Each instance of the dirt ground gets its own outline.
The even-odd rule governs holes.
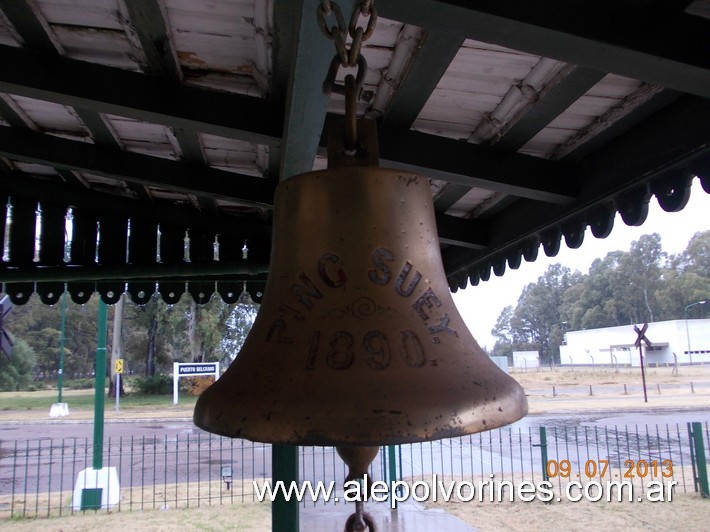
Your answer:
[[[639,368],[588,368],[583,370],[545,369],[512,374],[526,389],[531,414],[545,414],[602,411],[677,411],[710,408],[710,366],[680,367],[678,375],[669,367],[649,368],[646,374],[648,402],[644,402]],[[676,494],[672,502],[555,502],[548,504],[541,502],[473,502],[427,503],[427,508],[440,509],[455,515],[477,530],[550,531],[577,531],[593,529],[662,530],[704,531],[709,529],[710,515],[710,501],[693,494]],[[138,529],[149,531],[236,530],[271,531],[271,516],[269,504],[250,503],[217,507],[182,510],[88,514],[46,519],[0,521],[0,528],[21,532],[33,532],[41,527],[45,532]],[[166,408],[116,413],[107,408],[106,419],[187,418],[191,417],[191,407],[170,404]],[[48,410],[42,411],[17,412],[0,410],[0,421],[48,419]],[[72,411],[71,418],[91,418],[92,410]]]
[[[648,368],[645,373],[647,402],[644,398],[640,368],[553,369],[545,368],[538,371],[516,372],[511,374],[524,387],[528,400],[530,414],[544,414],[601,411],[644,411],[677,410],[710,408],[710,366],[681,366],[675,374],[673,367]]]
[[[639,368],[606,368],[598,367],[594,369],[544,368],[526,371],[515,371],[510,374],[526,389],[530,414],[543,414],[600,411],[641,411],[674,410],[710,408],[710,365],[698,366],[681,366],[675,375],[672,367],[647,368],[646,381],[648,402],[644,402],[641,376]],[[172,405],[172,397],[166,397],[164,407],[123,408],[117,413],[112,402],[107,400],[105,412],[105,421],[138,419],[191,418],[193,406],[185,404]],[[44,395],[48,398],[46,408],[20,411],[2,409],[3,398],[29,392],[0,392],[0,422],[45,420],[49,419],[49,410],[56,397],[56,392],[51,390],[31,392],[35,396]],[[71,395],[76,394],[93,394],[92,390],[64,391],[70,410],[70,420],[88,420],[93,418],[93,408],[76,409],[71,407]],[[593,396],[588,395],[590,385]],[[622,393],[626,384],[627,394]]]
[[[564,502],[549,504],[538,501],[527,503],[522,502],[484,503],[451,503],[438,506],[458,517],[481,532],[504,530],[525,532],[538,531],[641,530],[659,530],[707,531],[710,518],[710,500],[694,495],[680,495],[671,502],[644,502],[640,503],[618,502]]]

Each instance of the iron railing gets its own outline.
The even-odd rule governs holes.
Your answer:
[[[706,456],[710,456],[708,423],[608,427],[587,426],[567,427],[505,428],[463,437],[383,448],[370,470],[370,481],[404,480],[412,484],[432,481],[433,475],[441,481],[459,480],[475,484],[492,480],[516,482],[548,480],[557,496],[574,480],[629,479],[643,491],[645,480],[675,481],[675,492],[701,492],[708,496]],[[271,478],[271,445],[198,433],[194,435],[107,438],[103,450],[103,468],[115,468],[120,493],[116,495],[114,505],[105,507],[97,503],[89,510],[134,511],[219,505],[257,500],[254,481],[258,484]],[[0,519],[64,515],[87,510],[86,501],[79,505],[75,488],[80,471],[92,467],[92,441],[88,438],[0,440]],[[300,480],[335,482],[341,489],[347,471],[332,447],[303,447],[299,449]],[[324,500],[302,504],[333,504]]]

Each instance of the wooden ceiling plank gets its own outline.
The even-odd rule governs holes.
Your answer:
[[[146,58],[147,64],[145,70],[148,75],[158,75],[169,80],[182,80],[182,74],[167,26],[161,4],[156,0],[124,0],[128,15],[130,25],[139,39]],[[172,132],[176,139],[182,153],[182,157],[185,162],[193,164],[204,165],[205,161],[198,135],[193,129],[181,128],[173,128]],[[198,196],[197,200],[202,208],[214,212],[217,208],[214,199]]]
[[[168,79],[179,80],[182,76],[166,25],[163,11],[160,4],[157,0],[124,0],[129,19],[129,24],[134,30],[139,39],[147,61],[146,74],[160,75]]]
[[[35,129],[36,127],[28,117],[22,115],[9,103],[13,103],[6,101],[6,97],[4,95],[0,95],[0,115],[10,126],[23,129],[26,128]]]
[[[265,179],[222,171],[208,167],[197,167],[174,161],[60,138],[6,127],[0,127],[0,154],[8,158],[49,165],[56,168],[80,171],[179,191],[190,194],[203,195],[214,198],[233,200],[270,207],[273,202],[273,185]]]
[[[463,38],[457,35],[439,31],[427,31],[411,64],[403,79],[397,80],[397,88],[384,116],[383,124],[392,128],[410,128],[418,116],[463,43]]]
[[[28,50],[0,45],[0,91],[37,99],[174,127],[179,127],[230,138],[268,145],[278,143],[282,132],[283,110],[280,105],[260,98],[176,84],[168,80],[105,66],[64,58],[40,57]]]
[[[710,101],[692,96],[685,96],[637,125],[588,157],[584,164],[591,170],[580,187],[578,200],[572,205],[548,205],[542,208],[540,202],[521,198],[505,210],[487,220],[489,244],[488,250],[475,250],[460,248],[450,248],[442,252],[447,274],[468,270],[484,263],[507,248],[518,245],[524,240],[575,217],[582,216],[586,210],[611,201],[618,195],[650,181],[674,168],[683,168],[701,158],[710,156],[710,147],[707,142],[710,137]],[[668,143],[668,138],[684,138],[682,145]],[[638,152],[647,153],[648,157],[638,158]]]
[[[558,73],[557,77],[563,76],[557,81],[552,81],[540,90],[534,101],[529,104],[527,108],[517,113],[512,122],[500,125],[492,138],[483,138],[484,143],[490,145],[495,144],[497,150],[501,149],[515,152],[524,145],[559,115],[603,78],[605,74],[600,72],[578,67],[565,67]],[[466,189],[448,187],[447,202],[450,206],[466,193]],[[461,195],[456,199],[457,193]]]
[[[181,151],[181,160],[190,165],[205,166],[205,161],[204,154],[199,136],[194,130],[179,128],[172,128],[172,132],[177,141]],[[209,212],[216,212],[218,208],[215,199],[199,195],[196,198],[201,208]]]
[[[13,94],[69,105],[97,112],[109,113],[161,124],[269,145],[278,145],[284,128],[280,105],[256,98],[189,87],[179,87],[158,78],[67,59],[41,59],[25,50],[0,45],[0,89]],[[527,184],[520,179],[512,187],[505,170],[518,158],[472,145],[429,135],[425,137],[436,146],[446,146],[446,151],[455,155],[451,159],[438,156],[426,147],[429,156],[422,160],[422,154],[406,147],[411,135],[423,135],[406,131],[403,136],[398,134],[398,148],[382,144],[380,151],[382,157],[402,167],[416,168],[421,173],[469,186],[476,186],[549,201],[569,201],[575,195],[566,190],[559,191],[554,187],[545,192],[545,182],[555,165],[546,166],[541,180],[530,179]],[[512,164],[521,176],[546,163],[530,157],[524,157],[526,166]],[[290,137],[299,137],[301,133],[296,126],[297,106],[292,105],[292,126],[297,132]],[[301,163],[293,168],[294,175],[300,167],[310,171],[308,164]],[[479,157],[489,163],[478,169]],[[310,155],[300,160],[313,164]],[[325,133],[318,136],[324,146]],[[422,141],[410,140],[421,148]],[[294,145],[291,153],[299,156]],[[326,127],[333,117],[327,116]],[[454,163],[455,170],[446,169]],[[457,164],[457,159],[466,163]]]
[[[54,37],[50,28],[46,20],[36,8],[25,0],[0,0],[0,9],[12,24],[17,32],[28,47],[38,52],[49,55],[56,55],[62,51],[62,47]]]
[[[510,151],[517,151],[558,116],[605,77],[607,73],[580,67],[576,67],[558,83],[551,87],[528,109],[527,113],[510,127],[496,144],[497,148]]]
[[[474,221],[455,217],[443,214],[436,214],[436,220],[437,228],[440,244],[445,245],[452,245],[469,249],[481,250],[488,248],[488,243],[487,239],[488,231],[484,224]]]
[[[647,2],[648,7],[639,7],[637,0],[619,0],[615,2],[549,0],[542,10],[535,4],[513,0],[473,3],[461,0],[434,2],[427,0],[378,0],[379,16],[432,29],[437,29],[480,41],[494,44],[604,72],[610,72],[704,97],[710,97],[710,54],[707,37],[710,33],[710,20],[682,13],[690,1]]]
[[[496,152],[492,149],[473,144],[413,131],[398,131],[394,134],[380,134],[380,157],[382,165],[416,172],[430,178],[443,180],[470,188],[481,188],[545,202],[568,204],[576,201],[576,185],[583,176],[583,170],[575,165],[552,162],[526,155]]]
[[[113,148],[122,148],[122,147],[109,128],[99,113],[79,108],[74,108],[77,115],[85,125],[94,141],[97,145]],[[138,183],[130,182],[126,185],[135,193],[137,197],[147,200],[151,199],[144,186]]]

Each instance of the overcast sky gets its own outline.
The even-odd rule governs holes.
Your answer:
[[[523,261],[518,270],[507,269],[503,277],[497,277],[493,274],[488,282],[481,281],[478,286],[470,286],[452,295],[458,309],[473,335],[481,346],[492,349],[494,342],[491,332],[503,308],[509,305],[515,307],[525,285],[536,282],[551,264],[558,263],[586,274],[594,259],[604,257],[608,253],[615,250],[630,251],[631,243],[644,234],[660,233],[663,252],[677,254],[685,249],[690,238],[697,232],[710,229],[710,194],[705,193],[697,179],[694,178],[689,202],[681,212],[667,213],[661,209],[653,196],[649,205],[649,214],[644,224],[639,227],[627,227],[617,214],[611,234],[605,239],[596,239],[587,228],[583,244],[577,249],[568,248],[563,239],[557,257],[548,258],[541,247],[536,261],[531,263]]]

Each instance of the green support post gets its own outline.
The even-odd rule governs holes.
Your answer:
[[[100,470],[103,466],[103,443],[104,421],[104,403],[106,372],[106,364],[107,308],[106,304],[99,298],[98,315],[97,350],[96,354],[95,373],[95,397],[94,420],[93,449],[93,469]]]
[[[298,482],[298,446],[278,444],[273,444],[272,449],[272,478],[273,482],[283,481],[287,491],[292,482]],[[280,490],[272,504],[272,530],[280,532],[299,532],[299,510],[298,501],[294,499],[288,501],[283,494]]]
[[[690,424],[691,426],[691,433],[694,450],[695,466],[694,468],[697,475],[697,484],[699,487],[702,498],[710,498],[710,490],[707,467],[702,428],[702,423],[698,422],[694,422]]]
[[[61,314],[61,325],[60,348],[58,379],[58,396],[57,403],[62,403],[63,379],[64,360],[65,340],[66,318],[66,312],[67,308],[66,297],[67,295],[65,286],[65,290],[62,295]]]

